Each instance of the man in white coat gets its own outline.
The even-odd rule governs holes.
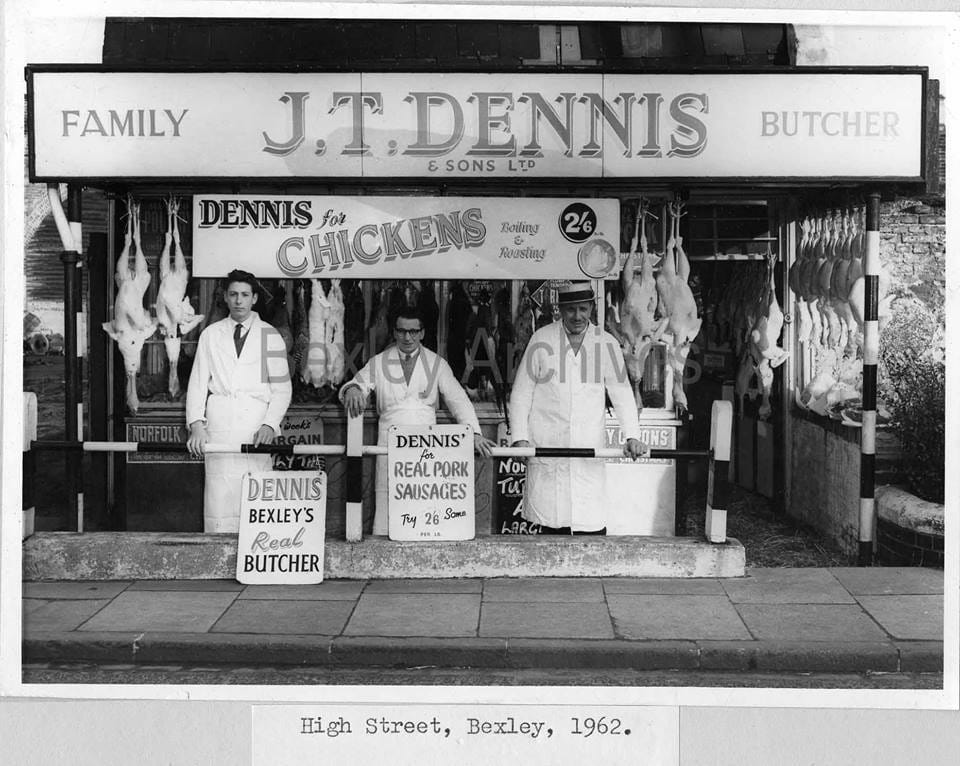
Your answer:
[[[227,276],[225,294],[229,316],[207,327],[200,335],[187,390],[186,419],[189,430],[187,446],[190,453],[205,458],[204,509],[204,532],[238,532],[241,483],[244,473],[271,470],[271,456],[255,454],[203,454],[206,442],[271,444],[280,430],[280,423],[291,401],[292,389],[284,342],[279,333],[252,309],[258,300],[255,277],[248,272],[235,270]]]
[[[445,360],[421,345],[424,334],[423,316],[417,308],[401,308],[393,320],[393,332],[395,343],[369,360],[356,376],[341,387],[339,395],[349,416],[361,416],[370,392],[375,392],[379,419],[378,444],[388,444],[388,431],[391,426],[431,425],[436,423],[436,411],[440,394],[456,422],[473,427],[475,451],[482,456],[489,456],[494,443],[482,435],[479,422],[470,399]],[[378,455],[376,463],[376,500],[373,535],[388,535],[388,456]]]
[[[590,321],[594,298],[590,283],[576,283],[560,288],[558,299],[561,320],[545,326],[533,333],[516,374],[510,398],[510,424],[514,447],[605,447],[605,391],[609,396],[626,439],[624,455],[634,459],[648,455],[649,449],[639,441],[638,409],[626,372],[621,348],[614,338]],[[606,511],[604,507],[604,463],[596,458],[528,458],[522,514],[527,521],[541,525],[542,534],[606,534]]]

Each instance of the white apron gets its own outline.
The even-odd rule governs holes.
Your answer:
[[[245,473],[271,470],[272,460],[270,455],[230,453],[205,455],[204,514],[204,532],[209,533],[238,533],[242,478]],[[242,394],[228,396],[211,394],[207,401],[207,427],[208,441],[216,443],[251,443],[257,431],[264,422],[268,406],[264,401]]]
[[[559,321],[534,332],[517,372],[510,400],[511,432],[513,440],[528,440],[533,447],[573,447],[602,448],[605,443],[605,391],[609,395],[626,438],[636,438],[639,434],[637,408],[627,379],[621,349],[612,337],[591,324],[578,353],[573,352]],[[574,531],[596,531],[606,527],[606,510],[604,506],[605,470],[602,460],[581,458],[528,458],[522,516],[528,521],[550,527],[569,527]]]
[[[441,394],[448,409],[458,423],[470,425],[476,434],[480,432],[480,425],[467,394],[456,380],[447,362],[428,349],[421,348],[409,382],[404,382],[398,349],[394,345],[371,359],[340,391],[341,402],[350,386],[357,385],[365,397],[375,391],[379,419],[378,428],[378,445],[387,446],[389,427],[432,425],[436,423],[436,412]],[[388,456],[377,456],[376,465],[374,535],[388,535]]]

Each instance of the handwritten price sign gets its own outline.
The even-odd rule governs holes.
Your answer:
[[[475,516],[473,432],[469,426],[453,425],[434,425],[415,427],[391,427],[389,434],[388,463],[390,472],[388,481],[389,495],[388,528],[390,540],[444,541],[473,539],[475,533]]]
[[[236,579],[245,584],[315,584],[323,581],[326,495],[326,474],[318,471],[272,471],[244,475],[242,486]]]

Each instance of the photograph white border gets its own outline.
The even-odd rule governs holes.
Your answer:
[[[912,709],[958,709],[958,653],[960,629],[955,513],[948,513],[944,605],[944,690],[745,689],[728,687],[585,687],[309,686],[38,685],[22,683],[20,643],[21,555],[20,513],[20,471],[22,360],[19,328],[23,312],[22,284],[23,212],[22,164],[24,153],[23,108],[23,68],[36,37],[27,34],[37,22],[57,24],[82,38],[86,20],[109,16],[335,17],[524,19],[537,20],[645,20],[856,25],[874,27],[943,26],[949,28],[949,54],[957,50],[957,16],[938,7],[929,12],[830,11],[802,9],[705,7],[702,0],[682,4],[699,7],[606,7],[598,3],[453,3],[415,3],[215,2],[175,0],[164,3],[104,0],[60,4],[51,0],[9,0],[5,5],[4,59],[5,121],[4,166],[7,170],[2,211],[4,248],[3,271],[3,506],[0,557],[0,689],[7,696],[65,699],[188,699],[266,702],[270,701],[484,703],[715,706]],[[952,317],[956,308],[958,279],[956,259],[947,259],[947,311]],[[944,118],[953,123],[950,105],[959,103],[956,83],[945,78],[940,79],[947,108]],[[46,50],[43,59],[50,63],[79,63],[68,44],[63,57],[55,50]],[[955,390],[956,351],[948,346],[948,393]],[[956,396],[947,395],[947,424],[960,422]],[[956,471],[947,470],[946,497],[958,498]],[[955,465],[956,432],[948,431],[948,466]],[[955,178],[948,189],[948,213],[953,213]],[[953,144],[948,141],[948,167],[955,168]],[[948,246],[955,238],[952,222],[948,226]]]

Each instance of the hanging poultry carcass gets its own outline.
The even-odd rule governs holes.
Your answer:
[[[470,298],[466,290],[463,281],[454,284],[451,289],[448,306],[447,360],[456,379],[463,384],[467,361],[468,328],[473,314],[473,310]]]
[[[305,381],[308,374],[308,355],[310,343],[309,322],[304,280],[297,280],[293,293],[293,319],[292,328],[294,336],[293,350],[291,355],[293,367],[296,373],[293,381],[297,388],[298,397],[304,396],[304,390],[299,384]]]
[[[823,345],[823,316],[819,306],[819,297],[816,286],[816,276],[819,263],[819,254],[822,248],[820,242],[823,233],[820,219],[814,219],[810,225],[810,235],[799,273],[799,290],[806,303],[810,321],[810,328],[806,336],[810,345],[818,347]]]
[[[471,302],[471,311],[466,327],[467,359],[467,377],[465,388],[469,396],[475,401],[484,401],[495,400],[502,411],[503,407],[503,393],[498,385],[496,363],[496,347],[494,338],[496,334],[496,313],[491,309],[489,292],[483,287]]]
[[[424,330],[423,345],[433,351],[437,351],[438,345],[438,330],[440,314],[440,308],[437,302],[434,287],[432,281],[421,281],[417,299],[417,306],[423,318]]]
[[[766,420],[772,412],[770,398],[774,376],[773,370],[785,362],[790,353],[777,345],[784,325],[784,317],[776,296],[775,279],[775,271],[776,257],[769,251],[767,257],[768,281],[765,292],[766,310],[760,316],[751,332],[751,345],[756,363],[756,369],[761,385],[761,405],[758,411],[758,417],[762,420]]]
[[[512,363],[514,367],[518,364],[535,330],[536,319],[533,302],[526,282],[524,282],[520,289],[517,308],[514,319],[515,345]]]
[[[131,413],[136,414],[139,408],[139,402],[136,386],[136,378],[140,368],[143,343],[156,332],[157,321],[150,316],[143,304],[143,298],[150,282],[150,275],[140,239],[139,204],[128,200],[127,226],[123,249],[116,265],[115,278],[118,290],[114,305],[114,318],[109,322],[102,323],[102,327],[117,344],[124,361],[126,376],[126,402]],[[131,245],[135,250],[134,268],[131,272],[129,265]]]
[[[510,356],[515,346],[516,338],[514,326],[510,313],[510,303],[511,295],[509,286],[502,286],[495,294],[493,300],[493,308],[495,315],[496,336],[495,341],[495,358],[499,380],[497,381],[505,398],[507,382],[512,380],[513,375],[512,364]],[[505,413],[506,407],[505,402],[500,411]]]
[[[312,279],[311,284],[311,302],[308,315],[309,335],[309,342],[306,357],[306,364],[302,371],[303,381],[318,388],[328,383],[327,370],[327,325],[330,315],[330,303],[326,296],[321,279]]]
[[[840,345],[842,334],[841,320],[836,311],[831,293],[831,276],[838,259],[837,248],[839,237],[836,213],[828,224],[829,228],[823,247],[824,256],[820,260],[816,280],[817,290],[819,298],[818,304],[826,323],[826,329],[824,344],[830,348],[836,348]]]
[[[346,369],[345,376],[351,377],[362,367],[365,361],[363,351],[365,328],[365,317],[366,311],[363,290],[358,280],[348,280],[341,284],[344,294],[345,313],[344,320],[344,336]]]
[[[181,336],[186,335],[203,321],[204,315],[196,313],[186,293],[190,276],[180,241],[178,221],[179,215],[179,201],[171,198],[167,203],[168,226],[164,239],[164,245],[159,262],[160,282],[156,299],[156,313],[160,332],[163,338],[169,367],[168,380],[168,393],[175,400],[181,392],[177,371],[181,348]],[[174,255],[171,265],[171,251]]]
[[[381,352],[389,345],[390,339],[389,314],[390,308],[390,288],[386,283],[382,283],[376,294],[376,304],[371,307],[372,313],[372,321],[367,324],[370,335],[370,345],[374,354]]]
[[[802,345],[806,345],[809,341],[812,328],[812,321],[809,308],[802,287],[801,277],[804,264],[809,255],[809,247],[811,235],[811,225],[809,219],[805,218],[801,224],[802,234],[798,249],[797,256],[790,268],[788,281],[794,296],[794,303],[797,320],[797,341]]]
[[[668,364],[673,370],[673,392],[674,404],[682,411],[687,410],[687,401],[683,387],[684,371],[692,343],[699,333],[703,320],[697,316],[697,305],[688,281],[690,273],[690,265],[682,246],[682,239],[679,234],[679,221],[683,213],[683,202],[670,203],[671,232],[656,283],[662,313],[667,319],[664,336],[671,335],[667,357]]]
[[[330,289],[327,298],[329,305],[329,311],[326,326],[325,346],[326,358],[326,381],[333,386],[337,386],[343,381],[345,374],[345,354],[344,335],[345,305],[340,279],[331,279]]]
[[[848,300],[847,285],[847,278],[852,261],[852,244],[854,236],[851,226],[849,213],[845,210],[842,221],[840,240],[837,247],[837,258],[831,277],[830,292],[832,304],[840,320],[841,326],[841,332],[840,343],[846,355],[856,354],[857,346],[857,334],[858,325],[854,314]]]
[[[658,341],[666,326],[669,317],[655,318],[658,302],[658,283],[653,273],[654,255],[649,252],[646,230],[646,218],[652,215],[642,200],[635,219],[635,231],[628,256],[621,274],[621,285],[624,297],[620,307],[620,333],[623,339],[623,351],[627,370],[634,387],[638,390],[643,373],[645,361],[654,342]]]

